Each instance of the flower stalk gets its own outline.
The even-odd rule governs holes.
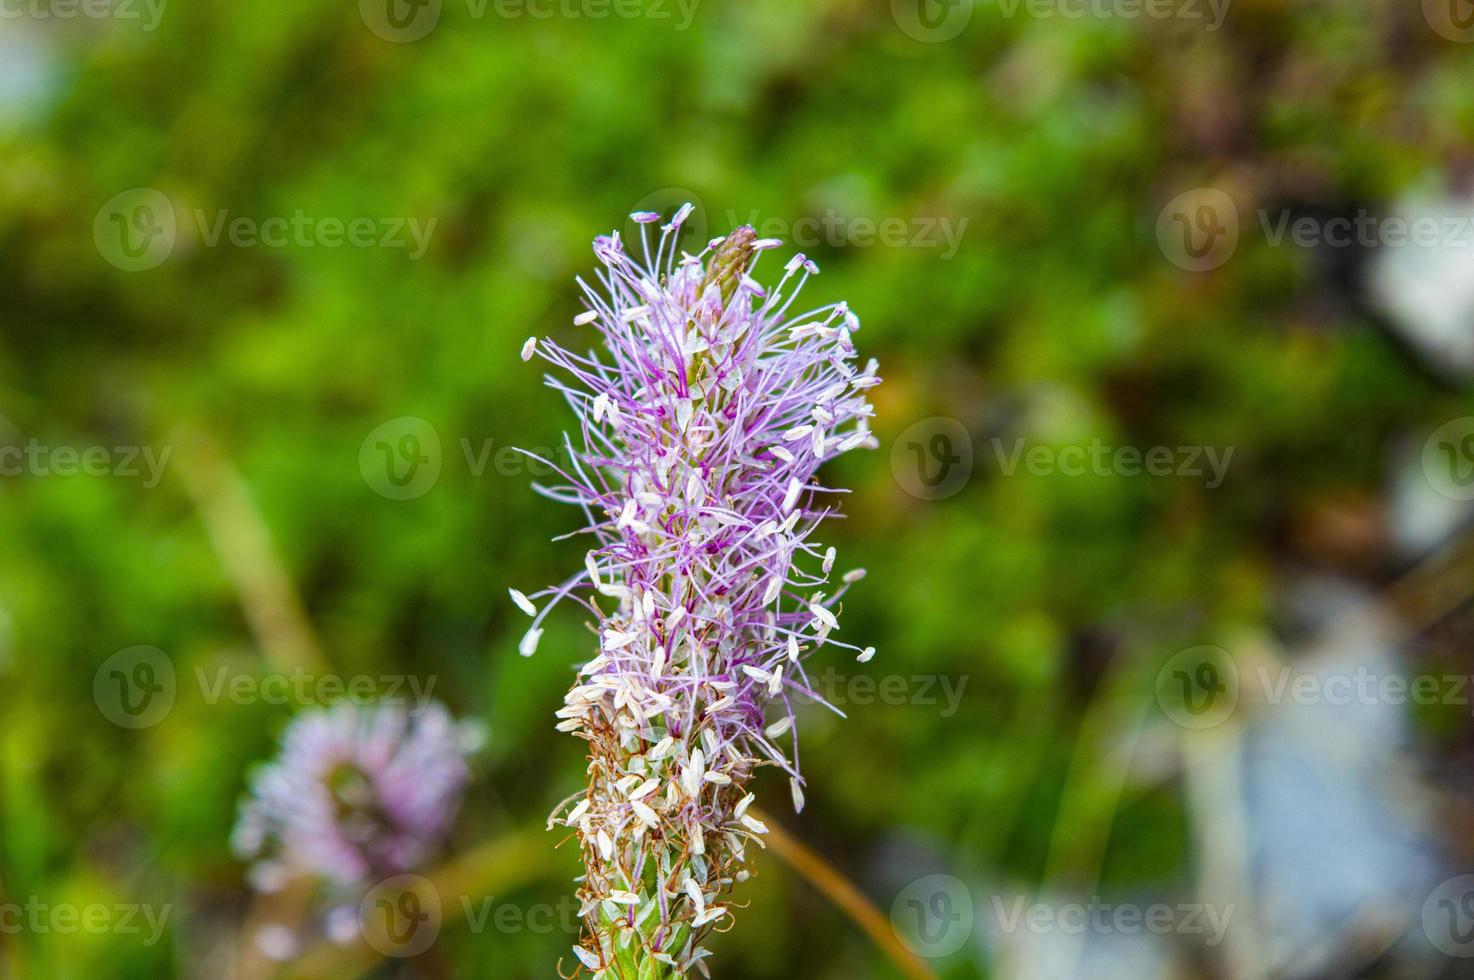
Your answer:
[[[530,598],[514,590],[511,598],[535,619],[520,647],[525,656],[535,652],[548,610],[566,597],[583,604],[598,623],[599,652],[582,667],[559,712],[559,728],[588,742],[587,787],[556,810],[551,820],[574,831],[586,864],[579,888],[586,933],[574,951],[579,967],[607,980],[655,980],[706,971],[704,937],[731,924],[730,892],[747,877],[747,848],[761,845],[768,828],[753,815],[749,782],[761,766],[786,772],[796,808],[804,803],[793,706],[798,699],[822,701],[807,679],[806,660],[824,648],[852,650],[863,663],[875,652],[835,639],[841,598],[863,572],[851,572],[831,594],[826,587],[836,556],[812,538],[838,492],[816,482],[819,465],[851,449],[875,446],[865,392],[879,382],[874,362],[857,370],[852,335],[860,323],[842,302],[794,314],[795,300],[817,267],[801,254],[789,261],[777,286],[765,289],[751,275],[762,254],[780,244],[743,226],[697,255],[675,254],[686,206],[665,226],[652,250],[648,231],[660,216],[640,212],[642,259],[631,255],[618,235],[597,239],[598,289],[581,280],[586,309],[574,322],[599,331],[605,355],[576,355],[547,339],[527,341],[523,359],[538,355],[560,371],[547,379],[578,415],[579,449],[570,448],[561,483],[539,492],[582,508],[595,543],[578,575]]]

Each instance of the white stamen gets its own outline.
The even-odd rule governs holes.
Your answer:
[[[789,483],[782,504],[782,511],[786,513],[793,510],[797,503],[803,488],[802,482],[795,478],[790,478]]]
[[[750,815],[746,815],[741,818],[741,823],[755,833],[760,835],[768,832],[767,826],[760,821]]]
[[[788,430],[783,435],[784,441],[797,441],[807,436],[814,431],[814,426],[806,424]]]
[[[690,897],[699,914],[705,911],[705,901],[703,893],[694,878],[687,878],[685,884],[685,891]]]
[[[512,600],[517,607],[529,616],[537,616],[537,607],[528,599],[524,593],[514,588],[509,588],[509,594]]]
[[[713,906],[698,915],[692,922],[692,928],[698,928],[725,915],[727,911],[724,907],[718,906]]]

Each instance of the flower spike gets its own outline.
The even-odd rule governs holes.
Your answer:
[[[860,323],[843,302],[794,313],[799,292],[818,266],[797,255],[771,289],[751,277],[760,254],[778,244],[743,226],[696,255],[675,254],[686,207],[665,226],[652,253],[646,231],[660,216],[640,213],[641,257],[632,256],[617,233],[596,239],[597,287],[580,280],[586,307],[574,324],[597,329],[605,352],[578,355],[545,338],[524,349],[558,369],[546,382],[566,398],[577,417],[577,447],[544,495],[582,508],[595,543],[579,573],[558,587],[512,600],[534,618],[520,649],[531,656],[549,610],[571,595],[596,617],[600,647],[565,698],[557,727],[589,742],[588,787],[554,812],[552,820],[576,832],[587,867],[579,889],[586,932],[574,956],[596,979],[635,980],[706,973],[704,936],[731,923],[730,892],[745,877],[745,850],[768,830],[750,811],[749,782],[759,765],[785,770],[796,808],[804,804],[793,703],[800,698],[818,700],[804,665],[826,646],[852,650],[864,661],[874,650],[838,641],[840,602],[853,577],[827,591],[835,554],[812,538],[838,492],[815,479],[821,464],[857,447],[875,448],[866,391],[878,382],[875,362],[858,370],[852,336]]]

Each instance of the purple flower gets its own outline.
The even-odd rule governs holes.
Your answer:
[[[352,892],[382,878],[420,868],[437,855],[458,811],[469,773],[466,757],[480,739],[477,725],[456,722],[438,703],[411,717],[402,707],[341,704],[331,708],[304,711],[284,731],[280,757],[256,772],[232,840],[241,856],[260,858],[252,870],[253,882],[259,890],[273,891],[302,874],[318,878],[339,892]]]
[[[664,227],[652,251],[649,227],[659,216],[640,213],[642,260],[631,255],[617,235],[597,238],[598,289],[580,279],[587,309],[574,323],[596,329],[605,353],[576,354],[547,339],[528,339],[522,357],[540,356],[561,371],[547,382],[562,393],[578,419],[576,451],[570,441],[561,483],[539,492],[582,509],[593,546],[580,573],[531,599],[513,590],[513,601],[535,618],[519,649],[534,653],[548,609],[567,596],[583,604],[598,622],[600,648],[565,699],[558,727],[591,743],[590,786],[556,812],[554,819],[578,830],[588,870],[580,893],[588,929],[578,959],[601,977],[647,976],[650,969],[684,972],[706,956],[699,939],[729,914],[719,901],[742,876],[745,844],[767,830],[751,812],[746,785],[757,766],[778,766],[790,776],[795,806],[803,802],[793,708],[795,699],[822,700],[808,681],[805,660],[824,646],[851,650],[866,662],[875,651],[836,640],[841,597],[862,572],[846,574],[837,589],[827,585],[836,554],[813,537],[840,492],[815,480],[820,464],[858,447],[874,448],[866,390],[879,383],[874,362],[857,370],[852,337],[860,323],[843,302],[806,310],[796,303],[803,286],[819,269],[801,254],[788,261],[777,284],[767,289],[750,276],[759,254],[779,244],[743,226],[697,255],[676,255],[675,243],[689,206]],[[552,598],[540,612],[532,600]]]

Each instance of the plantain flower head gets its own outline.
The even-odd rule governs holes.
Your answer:
[[[578,354],[548,339],[529,338],[522,351],[524,361],[538,355],[555,369],[546,382],[562,394],[578,420],[562,466],[552,463],[561,478],[539,492],[581,509],[592,544],[582,569],[560,585],[529,597],[512,589],[512,600],[534,619],[519,648],[528,657],[536,651],[547,611],[566,597],[585,606],[596,622],[600,646],[566,696],[557,727],[589,742],[588,786],[552,815],[580,841],[586,866],[580,890],[586,935],[573,953],[599,978],[682,976],[704,964],[703,936],[731,924],[727,896],[745,872],[745,849],[765,833],[747,785],[760,765],[787,773],[795,807],[803,804],[794,704],[822,700],[808,680],[806,661],[825,647],[868,661],[875,651],[838,639],[841,600],[859,570],[829,583],[836,555],[814,538],[840,493],[815,479],[821,464],[853,449],[875,447],[866,392],[879,382],[874,361],[859,369],[852,337],[861,324],[843,302],[805,309],[799,294],[818,268],[802,254],[792,257],[770,287],[753,278],[758,257],[782,244],[743,226],[697,255],[676,254],[680,228],[691,212],[689,204],[655,232],[660,215],[639,212],[638,258],[617,234],[595,239],[596,282],[579,281],[586,310],[574,319],[574,329],[591,328],[602,350]]]
[[[466,757],[480,741],[479,725],[456,721],[437,703],[412,716],[400,706],[366,706],[347,702],[328,708],[310,709],[297,716],[283,733],[280,757],[256,772],[232,840],[239,855],[259,859],[252,870],[253,881],[260,890],[274,891],[296,876],[308,875],[344,892],[383,878],[421,868],[437,855],[457,813],[469,772]]]

